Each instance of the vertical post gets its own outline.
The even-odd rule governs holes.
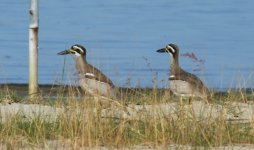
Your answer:
[[[29,91],[28,93],[30,97],[30,98],[34,99],[33,98],[37,97],[38,91],[38,31],[39,27],[38,10],[38,0],[31,0],[29,14],[30,21],[29,26]]]

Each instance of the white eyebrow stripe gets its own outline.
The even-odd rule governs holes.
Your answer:
[[[175,49],[169,45],[166,45],[168,46],[166,47],[171,49],[173,53],[175,53]]]
[[[83,53],[84,53],[83,49],[78,46],[72,46],[77,49],[78,49]]]

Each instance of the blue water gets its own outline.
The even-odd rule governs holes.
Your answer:
[[[73,1],[61,0],[55,0],[53,1],[40,1],[39,54],[39,84],[66,83],[75,83],[75,70],[73,64],[73,57],[69,56],[59,56],[55,54],[60,51],[68,48],[72,45],[78,43],[84,45],[87,49],[87,58],[90,63],[103,70],[112,80],[117,86],[146,87],[152,87],[156,79],[159,87],[166,87],[168,83],[169,56],[165,54],[161,54],[154,52],[159,48],[163,47],[169,43],[175,43],[179,45],[182,54],[194,52],[198,59],[204,60],[203,65],[183,56],[180,57],[180,64],[184,69],[197,75],[204,80],[207,85],[211,88],[222,89],[236,87],[254,87],[254,15],[254,0],[209,0],[211,1],[197,0],[193,1],[187,0],[176,1],[170,0],[160,0],[156,1],[142,0],[137,1],[123,0],[119,1],[115,0],[100,1],[98,0],[77,0]],[[29,19],[28,15],[29,1],[6,0],[2,0],[0,6],[0,48],[0,83],[27,83],[28,79],[28,25]],[[195,71],[200,67],[196,65],[201,65],[201,71]]]

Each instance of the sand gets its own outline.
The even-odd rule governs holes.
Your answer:
[[[227,119],[226,121],[238,123],[246,123],[253,122],[254,116],[254,104],[234,102],[222,105],[216,104],[206,104],[201,101],[195,101],[188,105],[179,105],[179,103],[165,103],[153,105],[129,105],[124,108],[114,105],[111,107],[102,109],[101,113],[101,117],[108,118],[106,117],[118,118],[122,118],[131,120],[134,119],[136,120],[139,119],[141,120],[148,117],[156,118],[154,117],[170,117],[174,119],[177,119],[180,110],[186,114],[190,117],[194,117],[202,121],[206,121],[206,119],[215,119],[219,117]],[[14,103],[10,104],[0,104],[0,114],[1,122],[5,122],[13,116],[20,115],[25,119],[31,119],[35,117],[40,117],[48,121],[52,121],[56,120],[58,116],[64,113],[68,113],[67,108],[59,108],[48,106],[36,104],[31,104]],[[76,109],[77,113],[80,113],[81,110]],[[97,111],[94,110],[91,107],[91,111]],[[72,112],[68,112],[73,114],[73,109]]]
[[[250,103],[242,103],[234,102],[222,105],[216,104],[206,104],[200,101],[196,101],[188,105],[179,105],[179,103],[166,103],[154,105],[130,105],[126,107],[119,107],[113,104],[112,107],[103,109],[101,112],[101,117],[106,118],[122,118],[132,120],[132,119],[139,120],[146,119],[149,117],[156,118],[166,117],[170,117],[173,119],[177,119],[179,116],[179,110],[187,114],[186,116],[191,118],[194,117],[200,121],[202,121],[205,123],[209,120],[213,119],[217,119],[218,117],[225,118],[227,122],[240,123],[248,123],[253,122],[254,104]],[[29,121],[36,117],[39,117],[49,122],[54,122],[61,115],[67,115],[71,113],[79,113],[83,111],[82,111],[77,108],[76,112],[70,111],[66,108],[59,108],[48,106],[36,104],[31,104],[14,103],[10,104],[0,104],[0,118],[2,123],[7,122],[11,118],[17,116],[22,116],[23,119]],[[74,149],[70,144],[63,144],[63,142],[57,140],[55,141],[49,141],[44,144],[44,146],[38,148],[34,147],[32,149]],[[216,147],[210,149],[223,150],[241,150],[254,149],[254,145],[234,145],[236,146]],[[173,145],[169,145],[168,148],[173,150],[180,149],[193,149],[193,147],[189,146]],[[78,149],[85,149],[83,150],[92,149],[100,149],[107,150],[113,148],[101,147],[84,147]],[[153,148],[146,147],[142,146],[137,146],[130,148],[137,150],[152,150]],[[7,145],[0,143],[0,149],[7,149]],[[200,147],[195,149],[205,149],[207,148]],[[91,108],[89,111],[97,111]],[[27,147],[23,149],[30,149]],[[129,148],[125,148],[126,150]]]

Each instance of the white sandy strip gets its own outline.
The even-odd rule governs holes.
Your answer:
[[[133,119],[137,120],[141,120],[149,118],[160,118],[165,117],[169,118],[176,119],[184,113],[189,119],[195,117],[199,121],[203,121],[205,122],[210,119],[223,118],[229,122],[242,123],[252,122],[254,118],[254,105],[245,103],[232,103],[223,105],[216,105],[206,104],[201,101],[196,101],[191,104],[182,106],[177,103],[165,103],[153,105],[131,105],[127,108],[128,116],[124,110],[117,108],[112,109],[112,108],[105,109],[101,112],[103,117],[109,117],[124,118],[132,120]]]
[[[106,118],[110,117],[117,118],[122,118],[132,120],[141,120],[151,118],[160,118],[164,117],[169,118],[176,119],[184,113],[188,118],[193,118],[194,116],[197,120],[206,122],[209,119],[215,119],[219,117],[226,119],[227,121],[238,122],[243,123],[252,122],[254,118],[254,104],[238,103],[233,103],[221,105],[216,105],[206,104],[200,101],[196,101],[191,104],[182,106],[177,103],[165,103],[153,105],[130,105],[125,109],[115,106],[110,107],[101,111],[101,117]],[[0,104],[0,121],[5,122],[13,116],[17,115],[21,115],[25,119],[31,119],[35,117],[40,117],[49,121],[53,121],[57,119],[57,117],[64,114],[69,115],[67,114],[73,115],[73,113],[82,114],[82,112],[85,118],[85,112],[91,111],[95,112],[95,109],[85,110],[77,109],[75,113],[72,109],[72,111],[68,111],[67,109],[41,105],[35,104],[24,104],[15,103],[11,104]]]
[[[205,122],[209,119],[215,119],[219,117],[225,118],[228,122],[229,121],[237,123],[242,123],[253,122],[254,114],[254,104],[238,103],[233,103],[221,105],[211,105],[205,104],[200,101],[196,101],[190,105],[186,105],[182,106],[177,103],[168,103],[153,105],[133,105],[124,110],[117,107],[113,107],[101,110],[101,116],[104,118],[110,117],[130,119],[142,119],[149,119],[149,117],[156,118],[169,117],[173,119],[177,119],[181,113],[186,113],[189,118],[194,118]],[[56,120],[58,116],[63,115],[72,115],[83,113],[85,118],[86,111],[96,111],[95,109],[87,110],[76,110],[76,112],[68,111],[68,109],[51,107],[52,106],[46,106],[35,104],[20,104],[14,103],[12,104],[0,104],[0,121],[3,123],[7,121],[12,117],[17,115],[21,115],[25,120],[30,120],[36,117],[52,122]],[[65,149],[69,150],[74,149],[73,145],[63,142],[57,140],[55,141],[47,141],[43,147],[32,147],[31,149]],[[245,150],[254,149],[254,145],[236,145],[232,146],[220,147],[209,148],[209,149],[214,150]],[[169,145],[166,149],[174,150],[182,149],[186,150],[190,150],[194,147],[188,146],[176,145],[172,144],[174,145]],[[142,146],[135,146],[131,148],[122,148],[125,150],[133,149],[136,150],[152,150],[156,148],[153,148]],[[79,147],[79,149],[86,150],[90,149],[94,150],[99,149],[107,150],[111,149],[114,150],[117,148],[97,147]],[[0,149],[7,149],[7,145],[0,142]],[[205,150],[207,148],[201,147],[195,147],[194,149]],[[155,149],[165,149],[164,147],[162,148],[158,147]],[[24,149],[30,149],[29,147],[25,147]]]
[[[119,148],[109,147],[96,146],[90,147],[84,147],[76,145],[77,146],[73,145],[73,141],[69,140],[65,141],[55,140],[50,140],[52,141],[47,141],[41,146],[36,146],[32,147],[23,145],[22,148],[18,148],[16,149],[23,150],[40,150],[44,149],[65,150],[71,150],[75,149],[82,150],[118,150]],[[219,147],[193,147],[186,145],[180,145],[172,144],[165,147],[158,147],[154,148],[146,146],[133,146],[129,148],[120,148],[121,150],[166,150],[164,149],[171,150],[195,150],[193,149],[200,150],[208,150],[206,149],[213,150],[252,150],[254,149],[254,145],[249,145],[245,144],[241,145],[223,146]],[[0,149],[3,150],[7,150],[9,146],[6,144],[0,143]]]
[[[63,110],[59,108],[53,108],[55,107],[41,105],[35,104],[24,104],[15,103],[11,104],[0,104],[0,118],[1,122],[5,122],[9,120],[11,117],[18,116],[22,116],[25,120],[29,120],[34,118],[35,117],[40,117],[45,120],[50,122],[56,120],[56,119],[60,114]]]

